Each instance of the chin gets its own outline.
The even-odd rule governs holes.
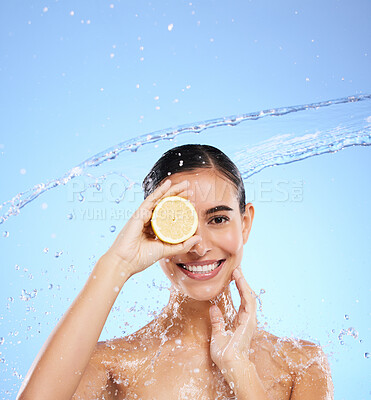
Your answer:
[[[206,285],[205,283],[201,284],[203,286],[197,285],[193,285],[192,287],[186,286],[182,284],[172,282],[175,287],[183,294],[188,297],[194,300],[201,301],[210,301],[215,299],[224,291],[226,287],[228,287],[230,282],[226,282],[223,286],[219,284],[218,287],[215,282],[211,284],[211,282]]]

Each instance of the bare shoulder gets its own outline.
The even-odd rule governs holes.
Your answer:
[[[79,384],[72,399],[73,400],[82,400],[94,398],[103,398],[109,399],[114,398],[116,390],[114,384],[111,379],[110,371],[107,367],[107,362],[109,358],[107,355],[105,342],[98,342],[93,351],[91,357],[87,366],[83,373]]]
[[[112,339],[102,342],[98,342],[96,349],[97,362],[104,366],[106,371],[113,383],[126,386],[133,377],[138,375],[148,360],[158,347],[159,343],[146,330],[146,326],[138,331],[127,336]]]
[[[265,348],[276,365],[280,365],[282,370],[284,370],[292,377],[291,400],[310,400],[314,398],[318,400],[329,400],[333,399],[333,385],[331,377],[331,372],[327,357],[323,350],[319,345],[309,341],[295,338],[289,338],[285,337],[281,338],[264,331],[263,331],[258,340],[261,344],[261,348]]]

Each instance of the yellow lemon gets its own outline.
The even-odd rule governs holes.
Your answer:
[[[190,201],[179,196],[169,196],[164,198],[158,203],[153,212],[151,220],[151,225],[154,232],[158,238],[164,242],[175,244],[180,243],[190,238],[196,232],[198,224],[198,218],[196,210]]]

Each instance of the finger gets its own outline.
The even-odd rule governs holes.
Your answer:
[[[248,304],[247,297],[246,288],[243,284],[243,276],[239,269],[237,267],[233,272],[233,276],[235,280],[238,291],[240,296],[241,302],[239,310],[239,314],[244,312],[248,312]]]
[[[149,208],[154,207],[162,198],[170,196],[179,194],[181,192],[185,191],[189,186],[189,181],[185,180],[176,184],[172,185],[170,179],[168,179],[160,186],[150,195],[146,198],[147,199],[143,202],[148,204]],[[169,183],[167,183],[170,182],[170,186]]]
[[[242,323],[248,322],[250,320],[253,325],[254,321],[256,324],[256,295],[255,293],[248,284],[241,271],[238,269],[234,271],[236,283],[241,299],[241,303],[240,308],[238,314],[239,321]]]
[[[209,308],[210,322],[211,320],[212,330],[212,337],[216,337],[217,335],[221,333],[223,334],[225,329],[223,316],[218,306],[214,305],[213,305]]]
[[[194,193],[193,192],[190,188],[190,183],[187,179],[183,181],[170,187],[162,197],[172,196],[174,195],[181,196],[185,196],[187,197]]]
[[[147,223],[151,218],[153,210],[158,203],[164,198],[169,196],[183,194],[191,192],[187,190],[190,182],[186,180],[172,186],[168,186],[171,184],[170,180],[167,180],[160,186],[150,195],[145,199],[141,205],[138,210],[139,215],[144,223]]]
[[[171,185],[171,183],[170,179],[167,179],[166,181],[159,186],[145,199],[141,205],[142,208],[151,209],[152,209],[154,205],[168,190]]]
[[[177,254],[181,254],[186,253],[194,246],[202,240],[201,236],[199,235],[195,235],[183,242],[178,244],[172,244],[164,243],[164,252],[163,257],[170,257]]]

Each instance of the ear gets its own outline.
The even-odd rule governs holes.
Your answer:
[[[250,233],[252,224],[254,217],[254,208],[252,204],[253,203],[247,203],[245,206],[245,213],[242,217],[242,226],[243,242],[245,245],[247,241]]]

